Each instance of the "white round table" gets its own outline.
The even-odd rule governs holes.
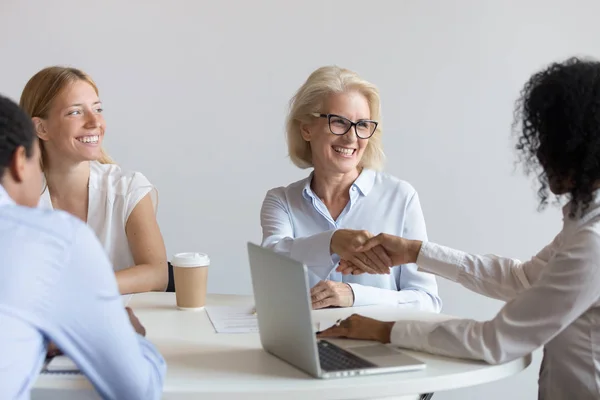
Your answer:
[[[490,365],[483,362],[454,359],[409,351],[408,353],[426,362],[427,368],[418,371],[326,380],[316,379],[264,351],[261,346],[258,334],[216,334],[205,311],[180,311],[175,306],[174,293],[145,293],[132,296],[129,304],[147,330],[147,336],[165,357],[168,366],[163,399],[283,399],[362,399],[385,398],[417,399],[421,393],[436,392],[492,382],[519,373],[530,364],[532,357],[528,356],[500,365]],[[314,321],[330,321],[356,313],[384,320],[416,319],[441,320],[451,318],[443,315],[409,311],[394,307],[369,307],[332,309],[313,311]],[[32,398],[67,398],[70,391],[78,392],[77,398],[97,398],[84,376],[44,375],[37,380]],[[208,295],[208,305],[252,305],[252,296]]]

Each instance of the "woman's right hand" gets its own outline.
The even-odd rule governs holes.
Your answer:
[[[139,335],[144,336],[146,335],[146,331],[144,327],[139,320],[130,307],[125,307],[131,323],[134,329]]]
[[[381,247],[391,259],[392,265],[399,265],[415,263],[421,248],[422,241],[406,239],[392,235],[382,233],[374,237],[367,240],[358,250],[367,253],[375,248]],[[351,274],[358,274],[364,272],[362,266],[357,264],[351,259],[343,259],[336,270],[344,275]]]
[[[391,259],[382,246],[377,245],[371,246],[366,249],[364,247],[373,236],[370,232],[363,230],[340,229],[335,231],[332,237],[330,246],[331,252],[339,255],[341,259],[349,261],[364,273],[375,274],[390,274],[390,268],[394,265]]]
[[[47,349],[47,353],[45,357],[50,358],[61,355],[63,354],[61,350],[52,342],[49,342]]]

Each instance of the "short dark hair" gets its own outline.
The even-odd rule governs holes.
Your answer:
[[[33,152],[33,146],[36,139],[32,120],[17,104],[7,97],[0,95],[0,179],[3,177],[5,170],[10,164],[16,150],[21,146],[25,148],[27,157],[31,157]]]
[[[525,85],[516,104],[515,115],[515,124],[518,141],[516,147],[527,171],[536,173],[539,184],[538,195],[542,209],[546,204],[549,194],[548,190],[550,182],[567,182],[571,204],[570,215],[573,217],[584,213],[593,199],[593,193],[600,178],[600,61],[571,58],[564,61],[553,63],[542,70],[534,74]]]

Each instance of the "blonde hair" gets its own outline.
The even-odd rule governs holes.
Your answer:
[[[380,122],[375,132],[369,141],[359,165],[366,168],[378,170],[382,168],[385,157],[382,146],[381,136],[382,134],[380,100],[379,92],[376,86],[360,77],[357,73],[337,66],[323,66],[314,71],[290,100],[290,110],[286,122],[286,131],[289,156],[293,163],[300,168],[308,168],[313,167],[311,146],[309,142],[305,141],[301,134],[301,126],[310,122],[314,117],[312,113],[323,112],[322,107],[328,95],[355,91],[360,93],[367,99],[370,109],[370,119]]]
[[[56,97],[69,85],[77,81],[83,81],[91,85],[97,94],[99,94],[98,88],[92,78],[84,72],[76,68],[56,66],[52,66],[43,69],[34,75],[26,84],[21,95],[19,106],[32,118],[37,117],[44,119],[48,117],[48,113]],[[113,164],[114,162],[102,148],[101,151],[101,156],[98,161],[103,164]],[[42,170],[46,172],[44,168],[45,151],[42,140],[40,143],[40,148],[42,152],[41,162]]]

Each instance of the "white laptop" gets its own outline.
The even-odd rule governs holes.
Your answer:
[[[310,294],[306,265],[249,242],[248,249],[261,343],[266,351],[317,378],[332,378],[396,372],[424,369],[426,364],[389,345],[367,343],[351,347],[339,347],[330,341],[317,339],[313,329]]]

